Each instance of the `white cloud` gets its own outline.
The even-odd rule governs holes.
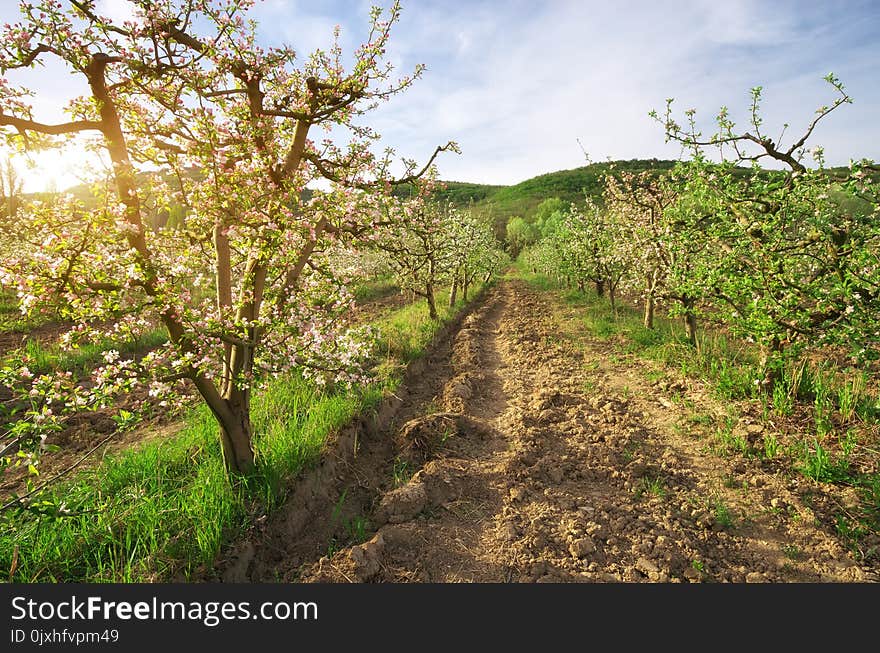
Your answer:
[[[99,15],[109,17],[115,24],[120,24],[126,21],[131,21],[135,19],[135,14],[134,5],[126,0],[100,0],[96,4],[96,10]]]
[[[810,11],[801,3],[789,7],[753,2],[714,4],[701,2],[655,3],[548,3],[527,15],[521,7],[504,5],[510,11],[495,11],[488,26],[479,9],[489,5],[467,6],[468,22],[454,11],[444,12],[430,6],[400,28],[409,57],[435,55],[439,62],[414,89],[385,108],[378,122],[391,141],[405,144],[411,155],[449,137],[460,141],[464,155],[445,159],[439,164],[444,177],[506,184],[551,170],[582,165],[584,159],[575,139],[580,138],[593,158],[677,157],[680,149],[664,142],[662,129],[646,115],[652,108],[663,109],[665,97],[676,97],[679,110],[694,106],[709,123],[719,107],[727,104],[738,121],[746,119],[750,87],[765,84],[767,125],[806,124],[816,106],[830,98],[820,70],[803,51],[820,46],[838,58],[836,71],[846,80],[848,70],[860,81],[877,79],[877,56],[858,66],[836,47],[834,31],[823,30],[825,42],[815,43],[817,27],[798,27],[799,15]],[[825,144],[830,160],[847,161],[855,140],[844,136],[853,123],[835,114],[817,135]],[[867,87],[862,111],[877,111],[878,92]],[[464,53],[456,46],[463,26],[475,45]],[[854,119],[853,106],[840,109]],[[415,125],[424,125],[421,133],[413,133]],[[862,149],[872,140],[861,138]]]

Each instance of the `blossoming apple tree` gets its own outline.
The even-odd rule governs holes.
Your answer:
[[[468,301],[468,291],[477,280],[488,282],[491,277],[499,272],[504,265],[509,262],[509,257],[502,249],[492,229],[489,216],[481,214],[471,206],[468,210],[453,210],[450,215],[451,219],[447,227],[447,240],[452,254],[450,264],[450,275],[452,279],[449,302],[450,306],[455,304],[459,289],[464,300]]]
[[[604,197],[607,211],[618,215],[618,220],[624,225],[624,233],[616,245],[630,252],[629,257],[632,262],[632,274],[625,280],[627,289],[642,294],[645,303],[643,323],[646,328],[652,328],[658,303],[666,304],[670,314],[683,316],[686,337],[691,346],[696,346],[698,312],[709,294],[700,276],[695,271],[713,263],[715,256],[715,243],[708,237],[706,224],[709,216],[698,195],[682,193],[682,185],[687,178],[691,162],[679,162],[673,170],[660,176],[648,170],[638,173],[623,172],[606,178]]]
[[[102,15],[91,0],[43,1],[21,3],[22,21],[5,27],[0,62],[0,121],[8,141],[20,147],[52,147],[60,136],[84,135],[111,160],[113,186],[96,207],[77,205],[72,199],[31,208],[25,218],[31,247],[14,260],[4,261],[5,280],[16,285],[26,312],[53,301],[76,325],[69,339],[94,337],[101,330],[144,329],[159,322],[168,332],[168,344],[137,361],[108,351],[84,402],[147,382],[153,395],[167,396],[185,379],[194,386],[218,422],[225,462],[230,473],[247,474],[255,465],[250,408],[253,386],[265,375],[296,367],[323,379],[345,382],[357,377],[363,349],[355,332],[340,330],[338,318],[350,299],[342,281],[322,259],[338,243],[356,241],[374,227],[378,201],[397,183],[418,180],[441,150],[455,149],[453,142],[436,149],[424,168],[407,159],[394,179],[392,150],[376,156],[370,149],[380,136],[358,120],[378,104],[408,88],[423,70],[395,80],[385,54],[392,28],[401,13],[397,2],[386,12],[372,9],[369,37],[348,62],[338,41],[304,58],[290,46],[264,47],[248,14],[252,0],[131,0],[132,18],[120,23]],[[83,94],[65,107],[70,120],[52,124],[42,121],[27,84],[16,86],[9,77],[36,79],[35,67],[51,57],[83,82]],[[184,223],[178,229],[150,228],[147,215],[173,204],[186,210]]]
[[[816,166],[809,169],[805,162],[807,143],[818,123],[839,107],[852,101],[834,74],[825,78],[837,94],[832,103],[819,108],[803,133],[785,146],[768,136],[760,115],[761,87],[752,90],[749,130],[739,131],[725,108],[716,117],[717,133],[705,138],[696,127],[693,109],[686,112],[687,126],[677,124],[668,108],[665,117],[655,116],[664,126],[668,137],[690,148],[694,156],[680,187],[680,195],[691,200],[708,219],[704,223],[704,241],[711,243],[716,255],[693,271],[695,279],[714,301],[714,308],[733,331],[762,345],[765,386],[770,390],[778,377],[780,363],[807,345],[828,345],[850,348],[856,360],[880,356],[880,332],[876,327],[880,309],[880,234],[876,196],[872,182],[877,167],[869,161],[853,162],[849,169],[826,169],[821,146],[809,149]],[[768,159],[781,163],[783,170],[765,170],[758,165]],[[707,148],[715,148],[721,163],[712,163],[706,155]]]
[[[371,238],[372,247],[383,253],[400,287],[426,300],[431,320],[439,320],[436,293],[441,284],[451,283],[450,304],[454,303],[459,287],[466,300],[468,290],[481,273],[486,281],[501,268],[507,257],[501,250],[488,221],[477,217],[473,212],[459,209],[449,203],[431,198],[432,185],[426,184],[422,191],[406,200],[391,200],[384,208],[386,219],[377,223],[378,228]]]
[[[593,284],[597,296],[608,296],[613,314],[617,313],[618,290],[631,271],[633,263],[633,252],[622,244],[626,239],[626,227],[619,212],[610,212],[597,205],[589,196],[582,207],[573,204],[567,212],[559,216],[560,222],[543,238],[526,250],[525,259],[529,265],[565,281],[566,285],[574,283],[579,291],[585,292],[587,284]]]

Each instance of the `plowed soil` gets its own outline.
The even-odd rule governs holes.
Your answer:
[[[571,330],[570,308],[516,280],[504,280],[488,291],[467,317],[440,340],[427,358],[412,370],[396,400],[372,423],[341,439],[321,467],[308,474],[286,507],[226,556],[217,569],[228,580],[330,582],[867,582],[880,579],[875,563],[858,562],[837,535],[822,508],[822,494],[804,477],[742,457],[720,457],[710,451],[700,425],[682,429],[686,410],[670,396],[690,398],[708,413],[721,408],[696,382],[672,378],[660,383],[649,381],[650,363],[614,351],[612,345]],[[846,493],[824,498],[846,504]]]

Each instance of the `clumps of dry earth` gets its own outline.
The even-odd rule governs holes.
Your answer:
[[[878,569],[856,559],[805,500],[804,479],[747,459],[719,457],[710,451],[700,428],[682,429],[686,411],[670,396],[690,396],[708,412],[724,413],[697,384],[676,380],[650,382],[647,363],[615,353],[611,345],[570,332],[566,306],[516,280],[505,281],[490,290],[457,331],[449,332],[409,378],[395,409],[366,432],[357,454],[333,467],[332,482],[320,485],[323,499],[294,505],[288,510],[306,515],[294,520],[278,517],[246,543],[248,554],[227,565],[227,580],[294,580],[310,582],[707,582],[833,582],[878,581]]]

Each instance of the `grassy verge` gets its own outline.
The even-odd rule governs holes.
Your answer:
[[[318,458],[328,435],[352,420],[356,415],[377,405],[384,393],[398,386],[407,363],[423,354],[438,330],[464,307],[464,301],[450,307],[438,296],[438,306],[443,305],[440,323],[429,320],[424,301],[398,309],[379,320],[377,379],[370,385],[348,390],[322,390],[298,376],[275,379],[255,396],[253,410],[259,471],[240,486],[231,486],[224,472],[215,423],[206,408],[196,408],[187,415],[181,432],[170,438],[151,441],[108,458],[96,466],[55,487],[40,497],[44,514],[33,511],[6,512],[0,534],[0,573],[12,582],[140,582],[185,578],[214,559],[223,544],[241,535],[254,518],[271,511],[283,501],[291,479]]]
[[[441,318],[439,322],[429,319],[426,302],[422,300],[399,308],[378,319],[375,323],[381,334],[377,353],[382,357],[384,369],[397,369],[422,355],[425,350],[425,343],[430,342],[440,327],[456,315],[468,303],[460,298],[453,307],[449,306],[449,289],[443,289],[436,293],[436,305]],[[479,292],[479,286],[469,296],[472,300]]]
[[[834,528],[861,558],[880,558],[879,549],[861,546],[865,536],[880,534],[880,395],[876,382],[865,371],[836,366],[829,360],[796,360],[786,367],[771,395],[761,390],[758,354],[754,347],[719,330],[702,330],[695,349],[688,344],[681,321],[657,316],[654,330],[643,327],[641,310],[625,305],[619,306],[617,318],[613,317],[607,301],[592,294],[566,289],[545,276],[533,274],[519,266],[517,274],[534,288],[552,292],[568,305],[579,310],[577,327],[592,337],[612,344],[618,351],[658,362],[667,370],[704,381],[712,394],[726,406],[727,416],[718,420],[694,408],[691,421],[715,427],[711,450],[718,455],[740,455],[786,473],[802,475],[820,486],[827,484],[851,487],[858,496],[858,505],[836,511]],[[743,415],[763,425],[758,435],[745,433],[737,426]],[[669,398],[674,401],[687,401],[673,390]],[[647,381],[658,381],[662,374]]]

